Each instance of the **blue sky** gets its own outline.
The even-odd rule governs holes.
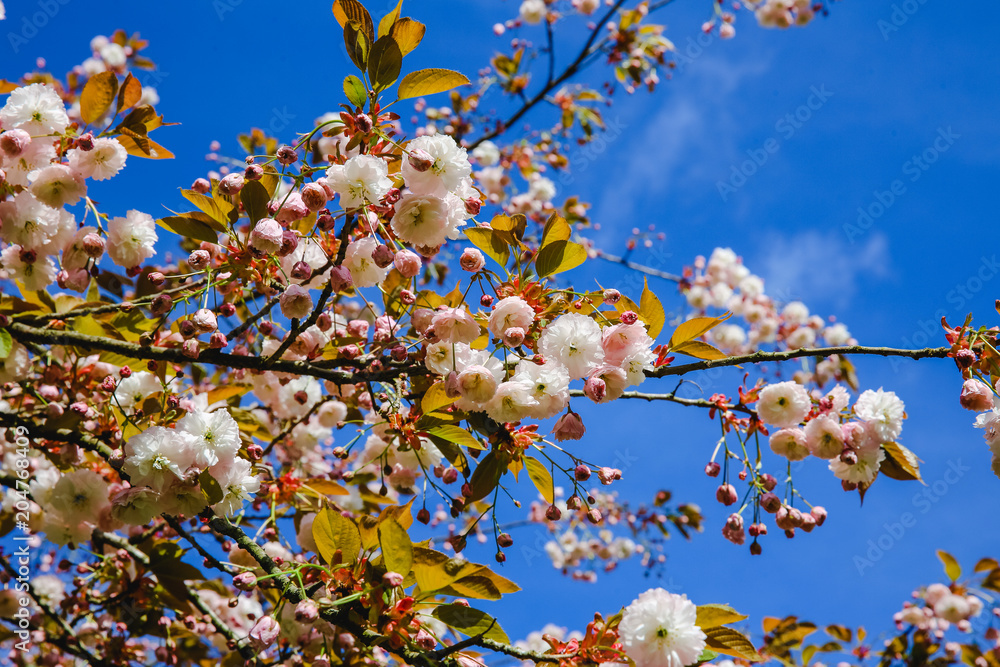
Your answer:
[[[732,246],[766,282],[769,293],[805,301],[816,313],[838,316],[864,344],[896,346],[942,345],[937,322],[944,313],[954,323],[971,311],[989,324],[1000,281],[993,248],[1000,131],[994,121],[1000,58],[992,37],[1000,23],[1000,6],[984,2],[961,10],[943,1],[841,0],[829,16],[804,29],[767,32],[741,12],[735,40],[690,47],[711,7],[710,0],[680,0],[661,14],[669,35],[691,62],[653,94],[619,95],[606,116],[622,129],[598,162],[575,176],[571,189],[592,202],[598,246],[619,253],[632,227],[653,224],[668,237],[655,253],[636,251],[634,259],[672,272],[718,245]],[[796,482],[810,500],[831,510],[828,523],[813,533],[788,540],[772,529],[756,559],[720,538],[725,512],[714,500],[714,483],[701,473],[719,432],[702,412],[675,406],[617,404],[598,410],[580,404],[590,431],[581,446],[588,459],[612,461],[619,449],[641,461],[626,470],[622,493],[637,503],[668,487],[677,499],[701,504],[707,516],[706,534],[670,544],[664,584],[701,602],[729,602],[752,617],[755,632],[763,615],[796,614],[816,621],[864,624],[871,631],[891,630],[891,617],[915,586],[942,578],[934,550],[944,547],[970,566],[979,556],[1000,555],[993,520],[999,481],[989,472],[989,452],[957,401],[960,379],[950,361],[896,362],[865,358],[856,362],[863,387],[894,389],[908,406],[902,441],[922,458],[927,488],[883,479],[871,490],[862,509],[821,464],[804,465]],[[56,73],[84,59],[92,34],[122,28],[149,38],[163,114],[183,125],[158,130],[156,139],[178,155],[173,162],[135,160],[112,184],[96,184],[90,192],[113,216],[135,207],[156,215],[180,205],[179,192],[208,168],[202,160],[213,138],[236,155],[235,135],[253,126],[270,127],[286,140],[340,102],[340,81],[351,71],[327,2],[296,3],[294,12],[261,0],[205,2],[154,10],[140,3],[103,2],[99,13],[84,1],[6,2],[8,20],[0,25],[3,76],[14,78],[43,55]],[[527,589],[495,608],[512,638],[551,622],[582,629],[596,610],[614,612],[652,584],[628,565],[588,586],[558,577],[544,558],[522,559],[514,547],[504,573]],[[472,74],[510,37],[494,38],[489,26],[516,13],[517,2],[410,1],[405,12],[428,24],[427,38],[406,67],[446,66]],[[578,272],[578,284],[625,281],[624,271],[597,263]],[[729,180],[733,171],[770,144],[772,153],[738,188]],[[9,33],[29,35],[22,20],[48,8],[52,17],[14,51]],[[735,391],[737,372],[697,378],[706,393]],[[672,284],[650,280],[669,310],[681,306]],[[856,560],[881,540],[888,548],[862,573]],[[915,9],[895,31],[885,29],[897,5]],[[866,229],[858,227],[859,209],[877,212],[880,196],[883,208]],[[808,120],[795,127],[783,119],[811,103]],[[937,159],[924,171],[911,160],[927,151]],[[536,540],[530,530],[514,534],[519,545]],[[369,2],[376,17],[395,2]],[[484,547],[469,556],[486,563],[492,554]],[[643,389],[669,391],[666,380]],[[903,533],[892,527],[912,515]],[[720,181],[736,188],[722,197]],[[539,28],[522,35],[540,40]]]

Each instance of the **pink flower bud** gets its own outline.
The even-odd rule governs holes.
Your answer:
[[[398,587],[403,585],[405,577],[399,573],[390,571],[385,573],[382,578],[383,584],[388,587]]]
[[[373,125],[371,117],[365,114],[358,114],[354,119],[356,128],[362,133],[366,134],[372,131]]]
[[[480,299],[480,304],[484,307],[488,308],[492,306],[494,299],[493,295],[483,294]]]
[[[372,259],[379,268],[385,268],[394,263],[394,253],[386,244],[380,244],[375,249],[372,255]]]
[[[347,333],[354,337],[360,338],[364,339],[368,337],[370,326],[369,322],[362,320],[351,320],[347,325]]]
[[[319,616],[319,607],[312,599],[306,599],[298,603],[295,608],[294,617],[297,622],[308,624],[315,622]]]
[[[257,584],[257,578],[255,573],[246,571],[248,572],[242,572],[234,576],[233,583],[234,588],[243,591],[249,591],[254,589]]]
[[[595,508],[591,508],[587,513],[587,517],[590,522],[594,524],[600,524],[603,519],[603,517],[599,509]]]
[[[252,164],[247,166],[244,172],[244,177],[246,181],[259,181],[262,177],[264,173],[263,167],[256,164]]]
[[[340,265],[331,268],[330,273],[330,283],[335,294],[345,290],[350,287],[353,283],[349,269],[346,266]]]
[[[228,345],[228,341],[226,337],[222,332],[216,331],[210,336],[209,345],[210,349],[224,349]]]
[[[598,477],[603,485],[609,485],[614,481],[621,480],[622,478],[621,470],[608,467],[602,467],[598,469]]]
[[[485,258],[482,252],[476,248],[466,248],[460,257],[460,265],[462,269],[472,273],[476,273],[482,270],[485,266]]]
[[[287,166],[292,164],[298,160],[298,156],[295,150],[291,146],[283,145],[277,151],[276,156],[278,160],[282,165]]]
[[[556,441],[576,440],[580,440],[587,431],[579,415],[573,412],[569,412],[561,417],[556,423],[552,430]]]
[[[197,340],[192,338],[183,342],[182,348],[182,354],[191,359],[197,359],[200,353],[200,348]]]
[[[211,189],[211,184],[207,179],[203,178],[198,178],[192,183],[191,189],[195,192],[201,194],[207,194]]]
[[[83,151],[86,152],[93,150],[94,144],[94,138],[92,132],[87,132],[76,139],[75,145]]]
[[[31,141],[30,133],[20,129],[12,129],[0,134],[0,150],[10,159],[18,157],[27,148]]]
[[[217,321],[214,313],[210,310],[203,308],[195,312],[191,320],[199,333],[210,333],[217,330]]]
[[[190,320],[183,320],[178,323],[178,328],[179,332],[183,338],[188,339],[197,335],[197,326]]]
[[[327,190],[323,186],[318,183],[311,183],[304,186],[301,191],[302,201],[310,211],[316,212],[323,208],[328,202]]]
[[[480,213],[482,206],[482,202],[476,197],[469,197],[464,200],[464,207],[468,215],[474,216]]]
[[[265,615],[258,620],[249,633],[250,642],[254,649],[259,652],[263,652],[268,648],[276,641],[280,634],[280,627],[276,620],[271,617]]]
[[[621,294],[618,290],[614,289],[605,289],[603,293],[603,302],[609,305],[613,305],[617,303],[621,298]]]
[[[408,161],[410,166],[417,172],[426,172],[434,165],[434,158],[428,152],[421,149],[415,149],[409,152]]]
[[[393,259],[393,263],[395,267],[404,278],[412,278],[419,274],[421,269],[421,259],[417,254],[409,250],[403,250],[397,251]]]
[[[166,277],[163,273],[154,271],[147,274],[147,280],[153,285],[158,288],[162,287],[166,282]]]
[[[579,496],[574,494],[574,495],[567,499],[566,505],[568,509],[573,510],[579,510],[582,506],[582,502]]]
[[[994,407],[994,397],[993,392],[989,386],[977,379],[969,379],[964,382],[960,397],[960,403],[962,407],[968,410],[979,412],[984,412],[990,410]]]
[[[545,515],[546,519],[552,521],[556,521],[560,519],[562,515],[560,509],[554,504],[549,506],[546,510]]]
[[[458,470],[452,467],[445,470],[442,475],[441,480],[446,484],[451,484],[458,480]]]
[[[811,509],[810,513],[814,519],[817,526],[822,526],[825,521],[827,517],[827,511],[822,506],[816,506]]]
[[[290,274],[290,278],[297,280],[307,280],[312,276],[313,270],[309,264],[303,261],[299,261],[294,264]]]
[[[717,462],[711,462],[705,465],[705,474],[710,477],[717,477],[720,473],[721,467]]]
[[[61,288],[81,292],[87,289],[90,283],[90,273],[84,268],[80,268],[67,271],[66,270],[60,271],[57,275],[57,282]]]
[[[730,484],[724,484],[718,487],[716,495],[718,501],[726,506],[730,506],[736,503],[739,499],[736,489]]]
[[[279,256],[287,256],[296,250],[299,242],[299,237],[294,231],[288,230],[284,230],[282,233],[281,245],[278,251]]]
[[[282,294],[278,301],[283,315],[290,319],[299,319],[307,317],[312,311],[313,304],[309,291],[299,285],[291,285]]]
[[[956,363],[960,369],[964,370],[972,366],[978,359],[976,352],[970,349],[961,349],[956,353],[955,358]]]
[[[227,317],[231,317],[236,314],[236,308],[234,304],[227,302],[225,302],[219,306],[219,311],[222,316]]]
[[[776,513],[781,509],[782,505],[780,498],[773,493],[769,492],[764,494],[760,498],[760,507],[769,513]]]
[[[772,491],[777,485],[777,480],[774,476],[764,473],[766,474],[761,475],[760,478],[766,491]]]
[[[586,481],[590,478],[592,473],[591,469],[587,466],[583,464],[580,464],[575,467],[574,472],[574,476],[576,480],[581,482]]]
[[[586,396],[596,403],[602,402],[606,396],[606,384],[604,380],[598,377],[590,377],[586,379],[584,387],[584,392]]]
[[[516,327],[509,327],[504,332],[502,338],[504,345],[511,348],[515,348],[519,346],[524,342],[525,334],[524,328]]]
[[[250,245],[262,255],[272,255],[278,252],[281,247],[283,234],[283,230],[280,224],[275,220],[270,218],[266,218],[258,221],[250,235]]]
[[[638,320],[638,315],[633,311],[624,311],[619,318],[620,322],[624,324],[629,325],[635,324]]]
[[[97,259],[101,257],[105,249],[105,241],[98,233],[89,233],[84,236],[82,244],[84,252],[87,256],[93,259]]]
[[[508,548],[513,545],[514,541],[510,535],[506,533],[500,533],[497,538],[497,544],[502,548]]]
[[[238,172],[233,172],[223,177],[219,183],[219,192],[224,195],[229,196],[237,196],[244,186],[244,175]]]

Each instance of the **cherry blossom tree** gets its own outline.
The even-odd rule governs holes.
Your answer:
[[[814,314],[804,302],[778,302],[732,249],[721,247],[670,274],[595,247],[585,199],[557,191],[552,177],[574,168],[566,151],[602,136],[603,110],[617,91],[653,90],[672,74],[674,48],[657,18],[672,1],[528,0],[493,32],[518,31],[509,48],[475,73],[405,67],[425,28],[398,5],[375,19],[358,0],[338,0],[324,20],[337,23],[356,71],[343,79],[342,104],[286,143],[256,128],[239,138],[246,156],[223,157],[182,192],[186,210],[156,220],[140,197],[128,211],[102,210],[95,195],[136,159],[170,159],[168,121],[156,111],[159,95],[135,76],[154,67],[146,41],[122,31],[92,39],[90,56],[62,78],[39,70],[0,84],[0,352],[2,468],[0,645],[9,664],[476,665],[512,659],[567,666],[601,664],[665,667],[774,661],[804,667],[824,653],[843,663],[998,666],[995,594],[1000,592],[1000,563],[985,557],[964,577],[958,561],[941,551],[946,580],[916,590],[893,619],[895,638],[873,643],[863,629],[768,616],[757,633],[734,608],[651,587],[622,609],[594,608],[594,621],[569,634],[547,628],[516,642],[476,603],[516,593],[518,584],[466,556],[468,541],[489,544],[498,564],[515,541],[495,510],[512,507],[551,534],[546,555],[568,577],[593,579],[594,566],[634,558],[657,568],[664,534],[690,536],[706,527],[697,505],[677,503],[666,490],[639,507],[618,499],[623,471],[581,457],[573,444],[588,436],[578,402],[662,401],[701,409],[722,431],[703,473],[719,480],[715,499],[733,511],[712,533],[760,555],[769,532],[795,537],[821,528],[828,514],[795,485],[792,461],[821,466],[861,499],[873,483],[920,480],[919,458],[901,442],[906,408],[894,391],[864,387],[850,360],[859,355],[951,360],[962,377],[961,406],[976,412],[1000,475],[997,329],[942,322],[941,347],[913,350],[859,345],[843,323]],[[714,1],[702,30],[733,39],[738,20],[778,29],[805,29],[832,9],[824,0],[740,0],[729,7]],[[676,284],[687,313],[671,322],[647,281],[639,293],[573,286],[572,271],[586,262],[611,263]],[[685,381],[708,369],[739,366],[747,373],[729,392],[695,399],[638,386]],[[557,68],[555,39],[566,15],[590,16],[579,52]],[[487,90],[500,90],[514,109],[504,117],[479,106]],[[517,498],[512,483],[522,476],[532,481],[538,496]],[[584,70],[603,71],[609,80],[599,89],[580,82]],[[785,380],[770,369],[790,359],[804,362]],[[764,472],[764,461],[787,461],[783,479]],[[32,564],[24,544],[47,554]],[[637,231],[630,244],[656,242]],[[525,130],[528,114],[543,125]]]

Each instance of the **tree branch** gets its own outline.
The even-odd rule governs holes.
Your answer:
[[[642,273],[674,282],[679,282],[683,279],[679,276],[650,267],[630,261],[626,258],[613,255],[601,251],[597,251],[596,257],[606,261],[619,264]]]
[[[916,360],[926,358],[946,358],[952,351],[952,347],[929,348],[914,350],[883,347],[870,347],[855,345],[824,348],[813,348],[772,352],[760,351],[752,354],[711,361],[703,361],[677,366],[666,366],[646,372],[647,377],[654,378],[683,375],[690,372],[720,367],[776,362],[805,357],[827,357],[835,355],[870,355],[888,357],[906,357]]]
[[[698,407],[710,409],[722,409],[751,414],[756,412],[744,405],[723,404],[721,405],[705,399],[697,399],[677,397],[674,393],[662,394],[653,394],[634,391],[632,392],[624,392],[618,399],[633,399],[644,400],[648,402],[659,401],[667,401],[690,407]],[[570,397],[583,397],[587,394],[580,390],[570,390]]]

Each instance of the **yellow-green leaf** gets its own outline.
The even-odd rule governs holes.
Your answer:
[[[360,70],[365,71],[367,64],[371,46],[371,42],[359,23],[352,20],[347,23],[344,27],[344,39],[348,54],[352,61]]]
[[[180,216],[170,216],[157,220],[158,225],[181,236],[211,243],[218,243],[218,235],[210,226],[203,222],[192,218]]]
[[[364,106],[367,99],[367,92],[363,82],[356,75],[350,75],[345,78],[343,86],[345,95],[353,105],[360,108]]]
[[[437,382],[428,389],[421,400],[421,411],[425,414],[427,414],[454,403],[457,398],[448,397],[443,382]]]
[[[472,449],[482,450],[486,448],[468,431],[458,426],[450,425],[443,425],[432,428],[427,431],[430,435],[438,437],[450,442]]]
[[[461,73],[447,69],[431,68],[416,71],[406,75],[399,84],[398,99],[406,99],[434,94],[447,91],[470,83],[469,79]],[[400,48],[404,55],[406,54],[403,41],[397,37]]]
[[[716,627],[740,621],[749,617],[741,614],[731,607],[727,605],[717,604],[706,604],[697,606],[696,625],[703,629]]]
[[[943,550],[937,550],[937,555],[942,562],[944,566],[946,574],[952,582],[957,581],[961,575],[962,570],[961,567],[955,558],[949,553]]]
[[[510,250],[508,245],[503,239],[501,234],[492,229],[481,227],[474,227],[463,230],[468,239],[477,247],[500,264],[502,267],[505,266],[510,257]]]
[[[255,225],[259,220],[269,217],[268,210],[268,205],[270,198],[264,185],[258,181],[247,181],[244,185],[240,192],[240,199],[244,209],[251,222],[251,226]]]
[[[470,637],[482,637],[506,644],[510,641],[508,637],[494,617],[483,612],[464,605],[454,604],[447,604],[436,607],[431,614],[450,627],[463,634]]]
[[[752,643],[745,635],[733,629],[724,627],[713,627],[704,630],[706,635],[706,646],[712,650],[732,656],[745,659],[751,662],[762,662],[761,657]]]
[[[673,348],[672,352],[680,353],[700,359],[705,360],[718,360],[727,358],[727,355],[720,350],[709,344],[701,341],[693,340],[684,343]]]
[[[313,524],[313,536],[320,554],[325,562],[331,563],[337,550],[341,550],[342,562],[349,563],[356,561],[361,550],[361,542],[360,533],[355,523],[334,509],[327,508],[321,511],[316,517]]]
[[[644,279],[644,288],[641,296],[638,315],[647,324],[648,330],[648,334],[651,338],[655,339],[662,330],[666,320],[664,308],[656,295],[648,288],[648,279]]]
[[[90,78],[82,90],[80,101],[80,115],[86,124],[91,124],[101,119],[115,100],[118,89],[118,81],[114,72],[106,71],[97,74]]]
[[[551,505],[554,501],[554,486],[552,477],[550,471],[542,462],[535,458],[530,456],[524,456],[523,461],[527,470],[529,477],[544,499]]]
[[[182,190],[181,194],[219,226],[214,228],[221,232],[228,232],[227,228],[229,221],[229,213],[233,210],[233,206],[229,203],[197,192],[193,190]],[[208,219],[204,221],[208,224]]]
[[[9,355],[13,346],[13,341],[9,332],[5,330],[0,330],[0,358],[6,359]]]
[[[402,54],[404,56],[413,51],[421,42],[426,30],[426,26],[418,21],[410,18],[401,18],[394,23],[391,28],[389,34],[396,39]]]
[[[584,263],[587,257],[586,249],[582,245],[563,240],[553,242],[540,249],[535,260],[536,271],[541,278],[570,270],[579,266]]]
[[[405,577],[410,573],[413,563],[413,546],[409,536],[404,528],[396,520],[390,519],[380,523],[378,528],[379,540],[383,554],[383,560],[387,570],[401,574]]]
[[[726,313],[723,317],[719,318],[711,317],[703,317],[693,318],[684,322],[677,327],[673,333],[668,346],[672,349],[685,342],[697,339],[716,326],[720,324],[730,317],[732,313]]]
[[[335,17],[341,27],[346,27],[349,22],[353,21],[359,24],[359,26],[368,39],[369,44],[375,41],[374,25],[370,14],[358,0],[335,0],[332,10]]]
[[[882,444],[882,448],[885,452],[886,456],[880,467],[880,472],[892,479],[907,481],[921,480],[919,465],[920,461],[912,451],[896,442],[887,442]]]
[[[565,219],[556,214],[552,214],[546,224],[543,230],[541,248],[559,241],[568,241],[571,237],[572,233],[572,229]]]
[[[399,0],[394,10],[385,16],[380,21],[377,36],[380,38],[390,33],[395,22],[399,19],[403,0]]]

